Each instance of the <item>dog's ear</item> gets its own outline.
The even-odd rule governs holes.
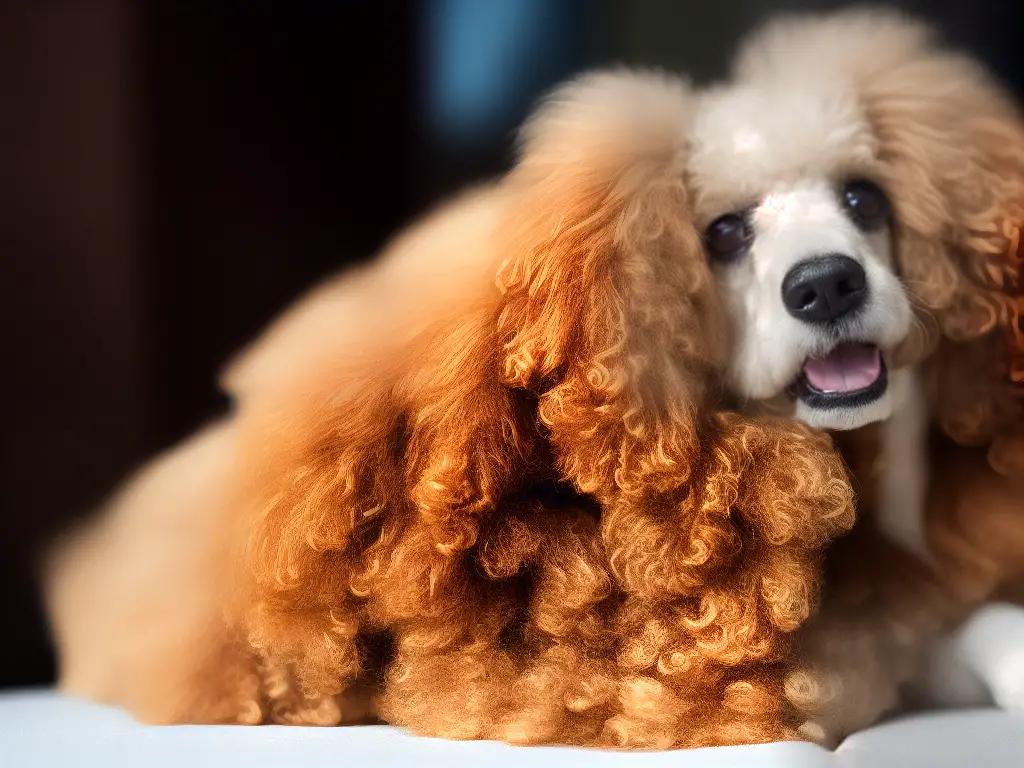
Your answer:
[[[563,471],[586,492],[628,484],[663,471],[678,483],[681,457],[696,451],[698,415],[714,372],[721,367],[726,345],[721,335],[725,326],[699,236],[692,222],[683,170],[693,102],[685,82],[661,73],[616,71],[586,75],[553,93],[523,128],[520,160],[506,181],[511,206],[499,235],[505,256],[498,279],[504,298],[499,324],[503,344],[503,375],[507,384],[541,391],[540,414],[559,450]]]
[[[498,328],[505,383],[539,392],[539,420],[548,430],[562,477],[600,502],[603,553],[629,603],[618,631],[630,650],[619,659],[620,668],[638,684],[624,686],[623,714],[608,722],[625,744],[665,744],[666,723],[686,721],[732,695],[723,689],[689,689],[682,679],[729,680],[739,661],[784,657],[791,633],[810,613],[819,574],[817,550],[853,521],[852,491],[828,438],[794,422],[748,419],[721,409],[717,396],[728,348],[727,323],[691,212],[684,172],[691,117],[691,97],[681,81],[657,74],[607,73],[584,78],[555,93],[526,127],[521,160],[506,181],[510,208],[497,242],[507,249],[498,280],[504,295]],[[742,682],[764,706],[765,723],[772,721],[782,682]],[[744,702],[746,717],[762,705]],[[783,736],[766,724],[769,739]]]
[[[897,220],[897,255],[906,283],[922,306],[935,317],[943,340],[936,361],[939,380],[938,417],[949,435],[962,442],[986,442],[1020,413],[1012,381],[1020,376],[1022,287],[1019,235],[1024,209],[1024,122],[1016,106],[977,62],[924,40],[904,61],[863,81],[860,86],[861,99],[879,142],[878,154],[884,181],[893,197]]]

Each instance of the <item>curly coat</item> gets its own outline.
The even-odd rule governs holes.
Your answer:
[[[525,128],[519,164],[506,178],[448,205],[396,241],[373,267],[331,283],[301,304],[227,371],[225,386],[238,399],[238,415],[158,462],[99,524],[109,546],[72,546],[58,561],[50,594],[66,690],[125,703],[146,720],[339,723],[363,715],[373,646],[390,644],[379,712],[390,721],[435,735],[541,741],[613,740],[629,745],[675,729],[684,711],[699,741],[777,738],[787,733],[757,703],[780,694],[791,632],[811,613],[822,546],[853,523],[852,493],[828,438],[791,421],[722,411],[718,376],[728,344],[699,235],[687,218],[682,176],[690,98],[683,83],[665,75],[622,72],[587,77],[554,94]],[[215,532],[176,541],[159,533],[163,511],[178,526],[197,515]],[[123,558],[130,552],[151,572],[128,579]],[[167,625],[152,643],[136,634],[142,624],[154,635],[154,614]],[[736,733],[712,735],[719,719],[735,723]],[[169,548],[160,567],[148,548]],[[167,658],[167,643],[187,652]],[[212,473],[210,453],[225,472]]]
[[[144,719],[160,722],[343,723],[376,716],[430,735],[657,748],[804,738],[826,741],[871,721],[896,702],[925,642],[968,606],[986,598],[1021,563],[1020,550],[995,551],[987,533],[1000,526],[1003,542],[1020,542],[1021,408],[1008,386],[1003,327],[1020,343],[1019,262],[1002,259],[1024,196],[1024,133],[1014,110],[973,64],[896,33],[869,67],[848,19],[810,31],[838,52],[844,76],[854,77],[880,143],[878,159],[898,211],[897,258],[921,319],[905,360],[926,366],[931,414],[944,433],[934,459],[956,469],[936,476],[929,511],[935,552],[949,567],[935,571],[887,542],[872,523],[871,491],[878,453],[869,429],[844,437],[841,454],[827,436],[758,409],[730,410],[723,375],[730,345],[723,309],[691,212],[686,169],[689,130],[700,98],[674,76],[621,71],[586,76],[555,92],[524,127],[518,164],[507,176],[443,206],[391,244],[372,266],[331,281],[297,306],[227,370],[223,385],[237,399],[238,412],[145,468],[99,521],[58,550],[47,587],[65,690],[126,705]],[[748,55],[748,72],[790,71],[782,32]],[[815,618],[826,546],[853,526],[856,487],[863,524],[829,551],[826,602]],[[985,373],[964,379],[965,357]]]

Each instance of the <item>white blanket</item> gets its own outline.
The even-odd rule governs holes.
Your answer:
[[[47,690],[0,694],[0,768],[164,768],[313,768],[317,766],[373,768],[385,766],[504,768],[577,768],[630,767],[726,768],[1024,768],[1024,717],[994,710],[965,710],[925,715],[885,724],[852,736],[834,753],[802,742],[655,753],[622,753],[560,748],[518,748],[492,742],[457,742],[420,738],[391,727],[345,727],[333,728],[209,726],[152,727],[138,724],[120,710],[70,699]]]

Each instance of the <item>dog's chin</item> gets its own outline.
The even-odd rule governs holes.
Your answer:
[[[894,410],[884,356],[875,345],[846,343],[838,346],[822,357],[806,361],[790,391],[795,403],[795,416],[812,427],[825,430],[842,431],[851,430],[889,418]]]
[[[801,398],[796,400],[795,417],[814,428],[831,431],[848,431],[888,419],[893,411],[890,393],[886,391],[871,401],[858,405],[848,405],[825,408],[813,406]]]

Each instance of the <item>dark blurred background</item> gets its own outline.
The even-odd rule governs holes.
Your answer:
[[[251,2],[128,0],[5,0],[0,3],[0,264],[3,404],[0,414],[0,611],[0,688],[51,681],[54,667],[32,576],[38,551],[52,532],[89,511],[127,470],[226,407],[213,385],[218,366],[286,304],[323,275],[371,255],[389,235],[444,193],[507,167],[513,130],[539,92],[581,68],[608,62],[655,64],[687,71],[700,81],[720,75],[737,36],[776,9],[836,7],[844,3],[759,0],[377,0]],[[1020,94],[1024,72],[1020,0],[922,0],[897,4],[937,20],[950,36],[982,58]]]

